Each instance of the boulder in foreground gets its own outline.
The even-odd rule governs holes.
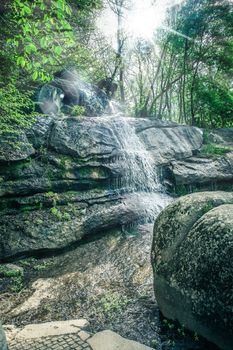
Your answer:
[[[196,332],[225,350],[232,350],[233,338],[233,283],[232,279],[233,273],[233,193],[223,192],[206,192],[189,195],[181,198],[166,208],[156,220],[154,228],[154,236],[152,250],[152,262],[154,274],[154,284],[155,294],[160,308],[165,317],[179,322],[191,331]]]

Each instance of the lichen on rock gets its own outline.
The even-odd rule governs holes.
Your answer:
[[[155,223],[154,230],[154,237],[152,251],[152,264],[154,272],[154,287],[157,300],[163,314],[170,319],[177,320],[191,330],[198,333],[222,348],[227,350],[231,349],[233,338],[233,305],[232,301],[233,289],[232,277],[233,273],[232,254],[233,244],[233,193],[221,192],[207,192],[194,194],[183,197],[171,205],[161,213]]]

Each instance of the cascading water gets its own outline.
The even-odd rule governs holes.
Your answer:
[[[142,142],[137,134],[134,126],[130,122],[131,118],[121,117],[112,117],[111,122],[112,130],[116,139],[124,166],[125,173],[124,176],[124,182],[128,190],[132,192],[138,192],[138,191],[151,193],[161,191],[162,187],[159,181],[156,169],[155,170],[153,158],[150,153]]]
[[[158,171],[151,153],[147,150],[145,145],[141,140],[136,131],[134,118],[123,117],[121,112],[118,112],[117,105],[113,103],[112,108],[113,114],[105,117],[99,117],[111,126],[112,134],[115,140],[119,156],[117,161],[121,163],[121,169],[123,169],[123,174],[120,180],[117,181],[116,187],[127,194],[127,198],[133,202],[139,211],[141,210],[143,216],[146,221],[153,222],[155,218],[160,212],[165,207],[172,201],[172,198],[166,194],[164,189],[159,180]]]

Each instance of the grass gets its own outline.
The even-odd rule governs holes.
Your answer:
[[[231,149],[230,148],[217,145],[215,145],[210,143],[208,144],[204,144],[201,150],[201,154],[204,155],[213,155],[222,156],[231,151]]]

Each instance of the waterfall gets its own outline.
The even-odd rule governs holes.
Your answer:
[[[117,181],[114,187],[116,187],[122,192],[126,194],[128,199],[134,203],[136,208],[142,213],[142,215],[147,222],[153,222],[155,218],[173,199],[166,193],[164,188],[160,182],[156,165],[152,155],[146,148],[146,146],[138,134],[135,127],[135,118],[123,117],[121,113],[116,112],[110,116],[100,117],[101,122],[109,124],[116,146],[118,155],[117,163],[121,170],[122,175],[121,179]],[[112,166],[116,165],[116,160],[114,158]]]
[[[121,117],[116,118],[112,117],[111,122],[112,130],[116,139],[117,144],[122,158],[122,162],[124,165],[124,183],[126,186],[126,188],[132,192],[143,192],[154,193],[162,190],[162,186],[159,182],[157,171],[154,165],[154,161],[152,156],[138,136],[135,129],[135,126],[130,123],[131,118]]]

